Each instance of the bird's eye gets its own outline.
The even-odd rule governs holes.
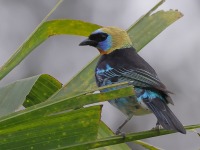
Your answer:
[[[108,34],[104,33],[95,33],[97,34],[93,34],[89,36],[89,39],[99,42],[106,40],[106,39],[108,36]]]

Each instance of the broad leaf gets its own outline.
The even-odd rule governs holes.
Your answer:
[[[58,113],[62,111],[69,110],[69,111],[78,108],[80,108],[88,104],[96,103],[114,99],[122,97],[125,97],[133,95],[133,89],[132,85],[127,87],[123,88],[104,93],[92,94],[82,95],[78,95],[70,98],[60,99],[56,101],[47,101],[30,107],[25,109],[26,110],[19,111],[6,116],[1,117],[0,120],[0,130],[5,129],[9,127],[15,126],[22,123],[32,120],[37,119],[40,117],[45,117],[52,114]]]
[[[43,150],[56,149],[65,146],[71,146],[75,144],[79,144],[96,140],[97,134],[100,119],[101,111],[101,106],[94,106],[87,108],[78,110],[49,116],[42,118],[37,119],[33,121],[31,120],[27,122],[19,124],[15,126],[9,127],[0,131],[0,146],[2,150],[13,150],[11,149],[18,150],[26,150],[30,149]]]
[[[62,84],[57,80],[51,76],[47,74],[42,74],[44,75],[40,75],[37,81],[36,81],[28,95],[26,96],[26,100],[24,101],[23,106],[27,108],[28,107],[38,104],[45,101],[51,96],[58,90],[62,87]],[[29,82],[28,80],[25,82]]]
[[[34,104],[39,103],[47,99],[48,98],[59,89],[62,87],[61,83],[51,76],[46,74],[35,76],[25,79],[19,80],[6,86],[0,88],[0,116],[2,116],[13,112],[17,109],[24,103],[26,107],[27,106],[31,104],[29,103]]]

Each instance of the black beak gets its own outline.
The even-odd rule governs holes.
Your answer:
[[[98,42],[91,40],[89,38],[85,40],[80,43],[79,46],[83,46],[87,45],[95,47],[98,45]]]

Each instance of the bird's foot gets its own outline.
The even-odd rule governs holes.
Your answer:
[[[125,133],[121,132],[121,130],[126,123],[132,118],[132,115],[130,115],[119,127],[116,132],[116,135],[120,135],[124,138],[122,139],[125,139],[126,135]]]
[[[155,127],[150,130],[153,130],[159,132],[160,130],[161,128],[162,130],[162,127],[158,121],[157,122]]]
[[[162,129],[161,125],[157,124],[155,124],[157,125],[150,130],[158,131],[159,133],[160,129]]]
[[[119,135],[120,135],[124,138],[122,139],[125,139],[126,135],[125,133],[120,131],[120,129],[117,129],[116,133],[114,134]]]

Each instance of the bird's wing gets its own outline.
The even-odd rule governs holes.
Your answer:
[[[114,82],[133,81],[133,85],[139,87],[151,88],[155,88],[159,90],[164,91],[165,89],[165,87],[156,76],[144,70],[140,69],[131,69],[117,68],[119,69],[114,69],[100,73],[96,73],[96,77],[98,81],[102,82],[104,78],[105,79],[109,80],[108,79],[113,82]]]
[[[169,91],[168,91],[165,86],[158,78],[158,77],[152,74],[145,70],[141,69],[133,69],[117,68],[119,69],[114,69],[97,74],[96,72],[96,78],[97,84],[99,84],[101,86],[107,85],[108,84],[126,81],[132,81],[134,86],[137,87],[154,89],[162,92],[165,94],[166,94],[167,101],[172,104],[173,104],[173,102],[169,96],[168,93],[173,93]]]
[[[132,80],[134,81],[132,82],[136,82],[132,84],[135,86],[142,87],[153,88],[163,91],[167,92],[166,89],[165,85],[158,79],[158,77],[150,73],[149,72],[142,69],[128,69],[130,70],[123,69],[123,70],[121,69],[119,73],[123,76],[122,77]]]

